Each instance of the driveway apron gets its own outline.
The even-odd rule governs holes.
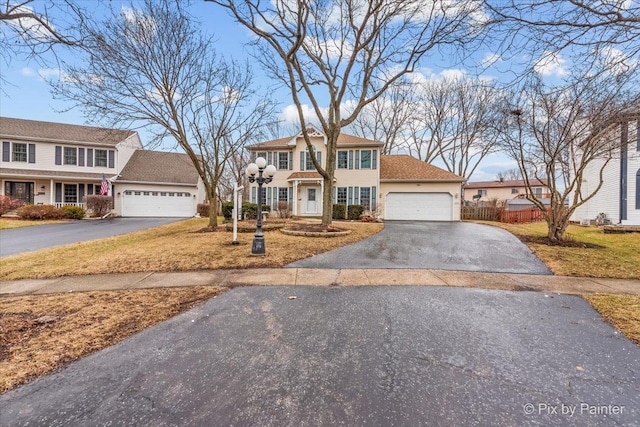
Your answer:
[[[483,425],[500,426],[529,425],[608,426],[637,425],[640,418],[640,349],[615,331],[582,298],[524,292],[508,292],[473,289],[380,286],[355,288],[329,287],[238,287],[200,306],[75,363],[62,370],[0,396],[0,425],[249,425],[272,426],[335,425]]]
[[[289,264],[287,267],[306,268],[407,268],[536,274],[551,274],[548,268],[535,255],[530,249],[509,232],[495,227],[480,224],[460,222],[418,222],[388,221],[381,232],[362,241],[319,255]]]

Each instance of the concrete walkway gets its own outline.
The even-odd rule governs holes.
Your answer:
[[[365,286],[370,285],[394,285],[445,286],[523,291],[533,291],[577,295],[587,293],[616,293],[640,295],[640,280],[631,280],[497,273],[489,273],[420,269],[331,269],[287,268],[278,269],[207,270],[190,272],[106,274],[102,275],[71,276],[48,279],[21,280],[0,282],[0,295],[15,295],[136,289],[167,287],[201,286],[212,285],[227,287],[265,285]]]

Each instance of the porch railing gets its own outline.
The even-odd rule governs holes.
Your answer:
[[[60,208],[64,206],[75,206],[84,208],[84,203],[80,203],[62,202],[55,202],[54,204],[56,208]]]

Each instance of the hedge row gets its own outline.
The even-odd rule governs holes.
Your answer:
[[[61,208],[57,208],[51,205],[35,205],[29,204],[21,207],[17,210],[17,214],[21,219],[30,220],[43,220],[60,219],[64,218],[69,219],[83,219],[87,213],[82,207],[74,206],[65,206]]]

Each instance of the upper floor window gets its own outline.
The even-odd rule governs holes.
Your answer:
[[[277,166],[278,169],[287,170],[289,169],[289,152],[280,152],[276,154],[278,155]]]
[[[12,161],[17,162],[27,162],[27,144],[23,143],[13,143],[12,160]]]
[[[511,190],[511,194],[519,194],[519,190],[516,188],[512,188]]]
[[[360,168],[363,169],[371,169],[372,167],[372,150],[361,150],[360,153]]]
[[[532,188],[532,193],[537,196],[541,196],[543,191],[542,187],[534,187],[536,188]]]
[[[311,156],[308,150],[303,151],[305,152],[301,152],[300,167],[301,170],[308,170],[312,171],[316,169],[312,161]],[[313,146],[313,150],[315,154],[317,162],[322,166],[322,153],[318,151]]]
[[[266,161],[267,157],[267,153],[265,152],[257,152],[256,154],[256,158],[261,157],[265,159]]]
[[[107,167],[107,150],[96,149],[95,152],[95,167]]]
[[[478,189],[477,192],[478,195],[482,196],[486,196],[487,194],[487,190],[485,189]]]
[[[64,164],[72,165],[76,165],[77,163],[77,149],[74,147],[64,147],[64,151],[63,160]]]
[[[337,169],[347,169],[348,167],[348,156],[349,152],[347,151],[338,151],[337,154]]]

